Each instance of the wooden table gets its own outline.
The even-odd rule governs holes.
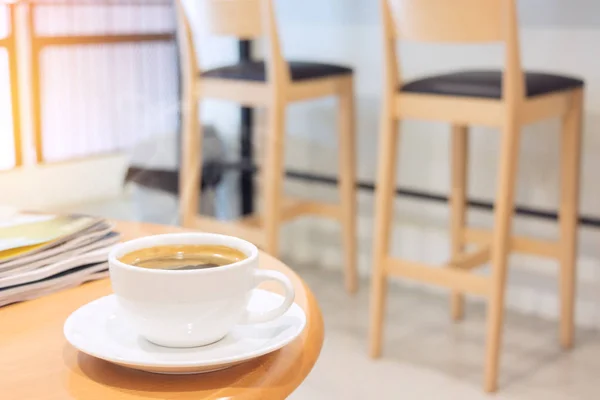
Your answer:
[[[92,300],[111,293],[109,280],[96,281],[35,300],[0,308],[0,399],[18,399],[100,399],[104,400],[137,399],[284,399],[299,386],[311,370],[317,359],[322,346],[324,333],[321,312],[311,291],[299,277],[281,262],[266,254],[260,253],[260,267],[284,272],[292,281],[296,290],[296,303],[303,308],[307,315],[307,325],[300,337],[281,350],[229,369],[202,375],[159,375],[123,368],[78,352],[63,337],[63,323],[70,313]],[[117,222],[117,228],[126,240],[146,235],[182,231],[182,228],[127,222]],[[277,287],[267,288],[276,291]]]

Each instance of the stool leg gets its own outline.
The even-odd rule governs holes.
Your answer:
[[[387,291],[387,280],[384,262],[389,253],[389,247],[392,224],[397,151],[399,137],[398,122],[391,113],[391,110],[385,110],[385,105],[382,115],[378,154],[378,170],[375,200],[375,218],[373,252],[372,280],[370,313],[371,317],[370,326],[370,356],[374,358],[379,357],[381,353],[382,331]]]
[[[184,93],[184,99],[182,105],[182,136],[181,151],[182,157],[180,169],[179,183],[180,203],[180,224],[185,227],[192,228],[195,224],[195,220],[199,211],[199,194],[201,186],[202,168],[202,141],[203,137],[201,124],[199,122],[199,100],[193,93]]]
[[[485,367],[484,372],[485,376],[484,389],[488,392],[494,392],[497,388],[497,382],[499,362],[499,350],[501,345],[504,307],[504,299],[507,270],[507,263],[510,250],[509,244],[510,240],[516,176],[518,161],[520,133],[516,119],[514,117],[507,121],[502,133],[499,169],[498,187],[496,195],[493,236],[492,243],[492,259],[491,288],[488,301],[487,322],[487,337]]]
[[[357,291],[357,273],[356,260],[357,244],[356,215],[357,211],[356,202],[356,170],[355,125],[353,81],[351,76],[341,88],[338,103],[338,120],[340,149],[339,158],[339,172],[342,232],[343,240],[346,290],[351,294]]]
[[[468,130],[467,126],[459,125],[452,126],[451,139],[452,143],[451,150],[451,160],[452,165],[451,170],[451,194],[450,198],[451,218],[451,253],[453,258],[463,253],[465,245],[464,240],[464,232],[466,221],[467,181],[468,149]],[[464,310],[464,296],[462,292],[453,289],[451,296],[451,312],[453,320],[459,320],[463,318]]]
[[[265,235],[264,250],[277,258],[279,249],[279,233],[281,221],[281,204],[283,192],[282,189],[284,176],[285,104],[282,99],[278,98],[270,104],[268,111],[268,122],[264,168],[262,175],[264,179],[264,229]]]
[[[565,349],[573,346],[574,324],[574,301],[576,281],[577,226],[578,220],[579,192],[581,132],[581,122],[583,102],[583,90],[575,90],[573,96],[570,107],[563,121],[561,137],[561,187],[559,219],[560,223],[560,241],[563,246],[560,259],[560,293],[561,299],[560,342]]]

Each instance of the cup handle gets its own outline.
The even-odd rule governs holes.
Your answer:
[[[254,277],[254,284],[256,286],[265,281],[273,280],[278,282],[283,286],[285,293],[283,302],[277,307],[270,310],[259,312],[255,312],[247,311],[245,316],[242,319],[241,324],[248,324],[261,323],[269,321],[279,317],[285,313],[290,308],[294,301],[295,295],[295,290],[289,278],[280,272],[272,270],[262,270],[258,269],[253,271]]]

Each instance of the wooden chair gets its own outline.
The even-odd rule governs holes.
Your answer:
[[[566,349],[573,344],[573,311],[574,305],[581,132],[581,118],[583,106],[583,81],[556,75],[523,72],[520,64],[517,18],[514,0],[381,0],[385,49],[385,80],[379,145],[370,330],[370,353],[373,358],[380,356],[387,276],[398,276],[452,288],[452,314],[454,319],[461,319],[463,312],[463,292],[487,296],[488,302],[484,389],[491,392],[496,390],[503,321],[504,298],[508,255],[512,251],[557,258],[560,263],[560,286],[561,306],[560,341]],[[398,124],[403,119],[420,119],[449,122],[452,127],[451,228],[452,256],[444,268],[433,269],[416,262],[391,258],[389,251],[398,143],[399,139]],[[562,121],[561,148],[561,189],[559,212],[560,238],[556,241],[545,241],[512,236],[511,228],[521,125],[558,116]],[[411,82],[403,82],[397,65],[396,40],[432,42],[502,42],[505,50],[505,62],[503,71],[465,71],[429,77]],[[500,157],[493,229],[489,231],[468,228],[466,224],[468,124],[495,126],[501,129]],[[471,270],[491,260],[491,276],[471,275]],[[467,244],[478,244],[477,250],[466,252]]]
[[[205,0],[208,28],[211,34],[233,36],[243,39],[266,38],[266,61],[247,62],[204,71],[200,70],[195,54],[192,30],[183,5],[178,0],[181,60],[183,72],[183,126],[180,209],[182,225],[238,236],[253,242],[272,255],[278,256],[280,225],[284,222],[308,214],[338,219],[342,223],[346,288],[350,293],[357,289],[356,256],[356,200],[355,183],[356,175],[353,91],[353,71],[343,66],[309,62],[287,62],[282,58],[272,0]],[[198,102],[204,98],[213,98],[233,101],[246,106],[266,107],[268,116],[266,145],[260,174],[264,208],[261,216],[251,216],[233,223],[197,216],[199,184],[201,175],[201,157],[202,135],[198,115]],[[286,105],[291,102],[318,98],[335,95],[338,99],[340,205],[284,198],[282,190],[284,171],[285,116]]]

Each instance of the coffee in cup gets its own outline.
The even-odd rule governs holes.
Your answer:
[[[284,314],[294,302],[294,287],[282,272],[258,269],[258,249],[252,244],[236,237],[207,233],[178,233],[151,236],[134,240],[117,245],[109,254],[109,268],[112,287],[119,305],[119,310],[141,336],[153,343],[168,347],[193,347],[206,345],[222,339],[236,324],[268,322]],[[252,290],[262,282],[274,279],[285,288],[284,302],[276,308],[257,312],[247,310]]]
[[[220,245],[163,245],[137,250],[123,256],[118,260],[124,263],[142,268],[174,270],[178,271],[211,268],[228,265],[242,260],[246,258],[245,254],[239,250],[231,247]]]

